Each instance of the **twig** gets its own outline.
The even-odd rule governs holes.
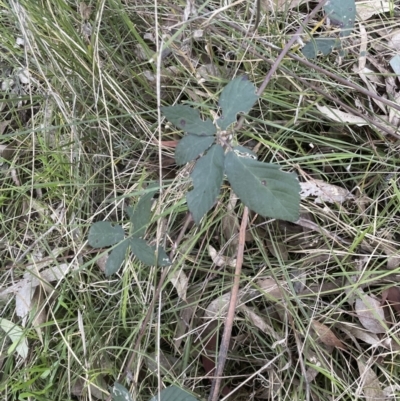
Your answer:
[[[263,82],[258,89],[256,93],[259,97],[261,95],[267,86],[273,75],[279,67],[281,62],[299,36],[303,31],[304,27],[315,14],[322,8],[326,1],[327,0],[323,0],[315,7],[311,13],[307,15],[307,16],[304,20],[302,25],[298,28],[296,32],[287,43],[277,58],[274,62],[270,61],[270,63],[272,66],[265,78]],[[242,114],[239,120],[235,127],[235,130],[239,130],[242,126],[244,122],[245,118]]]
[[[297,30],[296,32],[287,43],[273,64],[271,68],[257,92],[257,95],[261,95],[265,89],[273,75],[275,73],[286,54],[287,54],[294,43],[297,40],[307,24],[324,5],[326,2],[326,0],[323,0],[315,7],[311,13],[307,15],[303,22]]]
[[[317,71],[354,90],[367,96],[375,99],[388,106],[400,111],[400,106],[394,102],[382,97],[375,93],[356,84],[313,63],[292,53],[288,52],[287,56],[305,66],[313,70]],[[255,38],[258,42],[276,51],[281,51],[281,48],[278,47],[265,40],[259,38]],[[225,24],[245,34],[248,32],[239,25],[235,23],[228,21],[224,21],[224,25]],[[249,47],[253,50],[252,53],[255,54],[255,52],[258,54],[254,49],[253,44],[247,41]],[[266,58],[271,65],[272,62],[264,56],[260,56],[264,61]],[[219,33],[221,32],[213,26],[211,29]],[[241,45],[246,51],[249,48]]]
[[[246,206],[244,209],[239,235],[239,241],[235,273],[228,312],[226,317],[223,335],[219,352],[215,374],[210,393],[209,401],[217,401],[219,396],[223,372],[227,357],[233,324],[239,290],[241,270],[243,262],[245,240],[245,236],[248,218],[248,209]]]
[[[320,94],[325,98],[340,105],[344,109],[350,113],[363,118],[365,120],[380,130],[382,134],[386,134],[400,140],[400,135],[389,129],[372,118],[364,114],[360,111],[349,106],[342,101],[330,95],[325,91],[311,84],[304,79],[300,77],[296,74],[284,67],[279,67],[284,73],[294,78],[299,82],[303,83],[307,87]],[[240,46],[253,54],[253,55],[262,59],[267,63],[271,64],[273,62],[253,49],[249,49],[243,44]],[[238,125],[241,121],[241,118],[238,123]]]

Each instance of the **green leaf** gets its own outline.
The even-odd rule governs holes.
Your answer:
[[[248,208],[263,216],[290,221],[296,221],[299,217],[300,191],[300,186],[297,178],[295,174],[280,171],[279,166],[260,162],[251,158],[238,156],[234,151],[230,151],[225,158],[225,171],[234,192]]]
[[[171,265],[171,263],[170,259],[166,253],[163,247],[159,246],[158,249],[158,257],[157,261],[158,261],[157,265],[160,266],[167,266]],[[153,247],[154,249],[155,251],[155,247]]]
[[[224,149],[219,145],[213,145],[207,153],[207,154],[198,160],[191,175],[193,181],[194,189],[187,194],[187,201],[188,207],[193,217],[194,221],[198,224],[203,216],[211,209],[219,193],[223,178],[224,158]]]
[[[95,248],[100,248],[110,246],[116,244],[124,239],[124,232],[123,228],[119,225],[114,226],[109,222],[103,221],[101,222],[96,222],[90,227],[88,239],[89,245]]]
[[[216,134],[216,128],[210,119],[202,120],[200,117],[199,111],[189,106],[185,105],[174,105],[176,106],[162,107],[161,110],[162,112],[169,121],[179,128],[188,133],[193,134],[204,136],[210,136]]]
[[[158,184],[154,182],[151,182],[146,189],[146,194],[142,195],[132,215],[131,220],[134,230],[134,236],[140,237],[144,236],[148,223],[150,222],[151,216],[152,199],[158,190]]]
[[[176,148],[175,153],[175,158],[177,165],[182,165],[187,163],[193,160],[203,152],[208,149],[215,140],[215,136],[205,136],[191,135],[189,134],[182,138],[179,142]]]
[[[150,401],[159,401],[157,400],[164,401],[198,401],[197,398],[193,397],[192,395],[176,386],[171,386],[166,388],[160,392],[159,396],[152,397]]]
[[[319,51],[325,56],[331,53],[333,49],[340,46],[340,41],[335,38],[317,38],[307,43],[302,49],[302,52],[307,59],[315,59],[317,56]]]
[[[107,259],[106,265],[105,268],[105,274],[107,277],[117,272],[121,266],[121,265],[125,259],[126,255],[127,248],[129,247],[129,243],[127,239],[125,239],[125,240],[116,246],[110,253]]]
[[[27,358],[29,350],[28,346],[28,342],[25,336],[24,331],[21,327],[6,319],[2,318],[0,321],[0,327],[4,330],[6,334],[10,339],[12,343],[13,343],[9,349],[8,353],[11,354],[15,350],[24,360]]]
[[[156,265],[161,266],[165,266],[170,264],[170,260],[162,247],[158,247],[158,258],[156,264],[156,247],[148,245],[144,239],[134,237],[130,239],[130,244],[132,252],[140,261],[149,266],[154,266]]]
[[[125,212],[128,216],[132,224],[132,222],[134,210],[131,206],[127,206],[129,207],[126,207],[124,211],[125,211]]]
[[[255,87],[253,83],[249,81],[247,76],[240,76],[229,82],[222,91],[219,101],[219,105],[222,110],[222,116],[218,119],[217,124],[222,130],[226,130],[232,123],[236,122],[236,117],[239,112],[248,113],[259,97],[255,93]]]
[[[116,382],[112,388],[110,390],[111,397],[112,401],[133,401],[133,399],[130,394],[128,390],[122,385]]]
[[[332,24],[341,27],[340,37],[344,37],[349,36],[354,28],[354,26],[356,15],[356,11],[355,0],[328,0],[323,7],[325,12],[329,18]]]

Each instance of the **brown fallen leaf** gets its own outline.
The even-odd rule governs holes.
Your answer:
[[[355,309],[358,317],[362,325],[371,332],[377,334],[386,332],[385,321],[385,316],[384,311],[379,301],[367,295],[363,295],[363,299],[357,298],[355,304]]]
[[[398,313],[400,313],[400,288],[395,286],[388,288],[383,291],[382,296],[381,305],[383,306],[386,302]]]
[[[283,242],[276,241],[272,241],[268,239],[266,239],[266,244],[268,249],[274,257],[281,259],[282,261],[286,261],[289,260],[289,253],[286,246]]]
[[[188,285],[189,280],[187,276],[184,271],[181,269],[179,270],[175,270],[170,274],[169,279],[172,284],[175,288],[178,294],[179,298],[185,301],[186,301],[186,296]]]
[[[241,305],[238,309],[242,312],[243,312],[253,325],[268,335],[269,335],[277,341],[281,341],[283,340],[275,331],[273,327],[267,324],[265,320],[259,312],[253,309],[248,307],[245,305]]]
[[[230,242],[225,253],[229,256],[236,255],[239,241],[239,229],[240,225],[237,213],[235,213],[235,209],[238,199],[232,190],[231,192],[226,212],[223,217],[221,223],[223,235],[226,242]]]
[[[257,284],[263,291],[263,295],[264,295],[269,299],[273,301],[281,300],[285,298],[284,289],[283,291],[282,283],[277,283],[274,279],[270,278],[268,278],[264,279],[258,280]]]
[[[234,268],[236,265],[236,259],[225,256],[219,252],[213,247],[210,244],[208,247],[209,254],[214,264],[219,267],[225,266],[229,266]]]
[[[79,5],[80,13],[83,20],[89,20],[92,12],[92,7],[89,5],[87,5],[83,2],[82,1]]]
[[[381,387],[381,384],[377,376],[370,366],[367,366],[363,361],[359,360],[357,362],[360,375],[361,385],[366,401],[381,401],[385,400],[385,396]]]
[[[346,348],[329,327],[315,320],[312,320],[311,323],[312,328],[313,328],[317,335],[319,340],[326,345],[335,347],[340,349],[345,350]]]
[[[373,346],[378,346],[381,342],[377,335],[368,331],[357,325],[346,323],[338,323],[334,326],[345,333],[357,343],[356,339],[361,340]]]

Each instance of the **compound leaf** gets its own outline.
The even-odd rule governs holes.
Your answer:
[[[161,110],[167,119],[176,126],[184,131],[188,133],[204,136],[210,136],[216,134],[216,128],[210,119],[202,120],[200,117],[199,111],[189,106],[185,105],[173,105],[175,106],[162,107]]]
[[[216,144],[211,147],[207,154],[198,160],[191,175],[193,181],[194,189],[187,194],[187,203],[190,211],[196,224],[199,224],[201,219],[212,207],[219,193],[223,178],[224,160],[224,151],[221,146]]]
[[[125,258],[127,249],[129,247],[129,243],[127,239],[125,239],[125,240],[116,246],[110,253],[107,259],[106,265],[105,268],[105,274],[107,277],[111,275],[116,273],[120,268]]]
[[[123,228],[119,225],[112,226],[111,222],[103,221],[94,223],[90,228],[89,232],[88,241],[89,245],[95,248],[100,248],[110,246],[116,244],[124,239],[124,232]]]
[[[219,101],[219,105],[222,110],[222,116],[217,121],[218,126],[223,130],[225,130],[234,122],[236,122],[236,117],[239,112],[248,113],[259,97],[255,93],[255,87],[253,83],[249,81],[247,76],[243,75],[236,78],[228,83],[222,91]]]
[[[150,401],[159,401],[157,400],[164,401],[198,401],[197,399],[190,394],[184,390],[183,390],[176,386],[170,386],[161,391],[158,396],[152,397]]]
[[[315,59],[320,51],[325,57],[332,52],[336,47],[340,47],[340,41],[335,38],[317,38],[307,43],[301,50],[304,55],[307,59]]]
[[[290,221],[296,221],[299,217],[300,191],[300,187],[296,174],[280,171],[279,166],[260,162],[251,158],[240,156],[235,151],[231,151],[225,157],[225,171],[234,192],[248,208],[263,216]]]
[[[128,390],[122,385],[116,382],[112,388],[110,388],[110,392],[112,401],[133,401],[133,399],[130,394]]]
[[[146,191],[141,197],[133,213],[130,217],[130,219],[134,229],[134,236],[139,237],[144,236],[148,223],[150,222],[151,216],[152,199],[157,191],[158,189],[158,183],[152,182],[147,186]]]
[[[356,16],[356,11],[355,0],[328,0],[323,7],[332,24],[341,27],[340,37],[345,37],[350,35],[354,27],[355,20]]]
[[[161,247],[158,248],[158,257],[156,262],[156,247],[148,245],[144,239],[133,237],[129,240],[132,252],[140,261],[149,266],[154,266],[156,265],[161,266],[165,266],[170,264],[170,260],[166,254],[164,249]]]
[[[193,160],[203,152],[209,148],[214,141],[214,136],[206,136],[190,135],[190,134],[183,137],[179,142],[176,148],[175,153],[175,158],[177,165],[182,165],[187,163]]]

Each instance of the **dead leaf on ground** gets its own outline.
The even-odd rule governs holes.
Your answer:
[[[337,122],[351,124],[355,124],[359,126],[369,125],[370,123],[363,118],[349,113],[343,112],[337,109],[335,109],[325,106],[321,106],[317,105],[318,110],[326,117],[331,120]]]
[[[400,51],[400,29],[398,29],[396,30],[391,32],[390,35],[391,35],[389,39],[388,40],[388,46],[392,49],[398,51]]]
[[[335,347],[340,349],[345,350],[346,348],[329,327],[315,320],[311,320],[311,325],[317,336],[320,341],[326,345]]]
[[[364,394],[366,401],[381,401],[385,400],[385,396],[378,378],[374,371],[373,371],[371,366],[367,366],[363,361],[359,360],[357,362],[360,375],[360,385]]]
[[[90,18],[91,12],[92,14],[92,9],[91,5],[87,5],[86,3],[82,2],[79,4],[80,14],[83,20],[89,20]]]
[[[41,280],[32,274],[28,275],[11,286],[7,288],[0,292],[0,300],[7,300],[11,295],[18,294],[21,289],[25,290],[27,288],[35,288],[41,284],[45,287],[49,285],[48,283],[62,280],[65,276],[68,273],[79,268],[79,266],[75,264],[59,264],[59,265],[51,267],[39,273]]]
[[[235,258],[231,258],[223,255],[219,252],[217,252],[215,248],[210,245],[208,246],[209,254],[214,264],[219,267],[228,266],[233,267],[233,269],[236,265],[236,260]]]
[[[228,309],[231,293],[229,292],[222,295],[216,299],[211,302],[210,303],[207,307],[205,311],[205,317],[212,318],[212,319],[224,317]],[[240,303],[240,299],[243,294],[243,293],[239,292],[238,299],[238,304]]]
[[[391,8],[391,4],[389,0],[368,0],[356,2],[356,18],[362,21],[366,20],[377,14],[388,12]]]
[[[388,386],[383,389],[383,392],[385,396],[385,400],[389,400],[392,399],[397,400],[398,398],[397,394],[400,392],[400,384],[393,384],[389,386]]]
[[[91,383],[88,385],[86,384],[84,379],[80,377],[77,379],[71,389],[71,393],[75,396],[80,397],[86,397],[86,394],[90,394],[94,399],[104,400],[107,394],[107,385],[103,377],[97,376],[96,382],[102,383],[98,386]]]
[[[354,195],[351,194],[347,189],[334,185],[332,185],[321,180],[315,180],[311,179],[306,182],[300,183],[301,189],[300,195],[302,199],[303,199],[309,196],[316,196],[314,203],[319,204],[324,202],[335,203],[342,203],[349,199],[354,199]]]
[[[380,302],[368,295],[363,295],[362,299],[358,298],[355,303],[355,309],[358,317],[362,325],[371,332],[377,334],[386,332],[385,323],[385,314]]]
[[[34,295],[39,285],[39,280],[41,276],[41,271],[44,266],[48,266],[53,261],[48,259],[44,262],[44,258],[41,252],[37,253],[33,252],[30,255],[35,264],[27,270],[24,274],[24,280],[19,281],[25,285],[20,286],[15,293],[16,299],[15,309],[17,316],[21,317],[22,321],[22,325],[24,328],[28,317],[35,303],[34,300]],[[62,248],[55,248],[52,253],[52,258],[57,258],[62,252]],[[45,282],[41,285],[46,286]],[[43,287],[43,291],[47,288]]]
[[[348,323],[337,323],[335,327],[347,334],[351,338],[352,338],[355,343],[357,343],[355,339],[361,340],[370,345],[375,346],[381,345],[381,341],[376,334],[372,333],[357,325]]]
[[[2,135],[9,124],[10,124],[11,120],[5,120],[0,122],[0,135]],[[6,145],[1,145],[4,146],[8,146]]]
[[[284,283],[279,282],[278,284],[274,279],[270,278],[265,278],[267,279],[262,279],[257,281],[257,284],[262,291],[263,291],[263,295],[264,295],[269,299],[276,302],[276,301],[285,299],[284,288],[283,290],[282,284]]]
[[[388,288],[383,291],[382,296],[381,305],[384,305],[386,301],[397,313],[400,313],[400,287],[393,286],[393,287]]]
[[[0,145],[0,157],[6,160],[10,161],[14,155],[17,149],[16,147],[17,143],[16,141],[12,141],[11,143],[4,145]],[[0,127],[0,136],[1,134],[1,126]]]
[[[357,70],[357,72],[362,80],[363,80],[367,87],[370,92],[376,94],[374,95],[378,95],[377,87],[383,85],[383,83],[380,77],[378,77],[376,73],[372,70],[366,67],[361,70]],[[372,101],[380,108],[384,115],[387,113],[387,107],[382,102],[375,98],[372,98]]]
[[[44,289],[40,287],[36,287],[31,303],[32,303],[32,308],[31,312],[34,316],[32,320],[32,326],[34,327],[40,341],[43,345],[43,341],[41,325],[47,321],[47,313],[45,305],[46,305],[46,298],[45,294]]]
[[[283,261],[285,261],[289,260],[289,253],[286,246],[283,242],[276,241],[272,241],[268,239],[265,239],[266,243],[268,249],[274,257],[278,258]]]
[[[186,295],[188,287],[188,278],[184,271],[181,268],[179,271],[175,270],[170,274],[169,279],[174,287],[177,291],[179,298],[185,301],[186,301]]]
[[[183,307],[180,311],[179,318],[176,325],[174,339],[174,345],[177,352],[180,348],[184,336],[189,329],[191,324],[192,319],[193,319],[195,314],[196,306],[192,304],[194,300],[189,298],[187,302],[187,306]]]
[[[238,309],[245,314],[245,315],[250,321],[254,326],[258,328],[266,334],[271,336],[274,340],[279,341],[283,340],[282,339],[275,331],[271,326],[267,324],[264,318],[252,308],[250,308],[245,305],[241,305]]]
[[[318,368],[322,365],[323,365],[323,361],[321,361],[318,357],[316,353],[310,350],[307,350],[306,355],[305,355],[307,360]],[[311,366],[309,366],[306,371],[306,379],[308,383],[311,383],[317,376],[319,372],[320,371]]]
[[[236,255],[239,241],[239,220],[237,215],[234,210],[238,201],[238,197],[237,197],[232,190],[230,196],[228,203],[226,212],[223,217],[221,222],[223,235],[226,242],[230,241],[229,242],[227,253],[229,256]]]
[[[304,4],[310,0],[262,0],[261,5],[262,10],[265,12],[281,12],[286,11],[292,8],[297,7],[300,3]]]
[[[149,354],[147,358],[145,358],[145,362],[149,371],[154,374],[158,374],[158,366],[160,366],[160,376],[164,376],[173,370],[173,367],[176,366],[179,361],[179,359],[167,353],[164,353],[161,349],[157,353],[155,352]]]

